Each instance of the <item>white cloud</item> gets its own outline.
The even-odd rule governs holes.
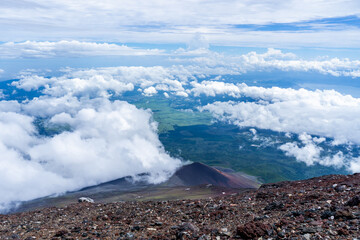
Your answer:
[[[355,159],[353,159],[355,160],[350,163],[350,167],[353,171],[354,172],[358,172],[356,173],[360,172],[360,157]]]
[[[305,20],[310,20],[320,18],[339,17],[349,15],[358,15],[360,8],[356,1],[336,0],[324,2],[320,0],[307,0],[300,3],[294,0],[289,1],[281,0],[274,4],[273,2],[265,0],[255,1],[247,0],[240,3],[234,0],[228,0],[220,3],[208,0],[204,1],[199,0],[178,2],[173,0],[171,1],[155,0],[150,3],[144,0],[137,0],[131,3],[125,4],[125,2],[120,3],[114,0],[107,0],[102,2],[81,0],[75,3],[69,0],[64,1],[56,0],[51,2],[43,0],[28,0],[26,9],[22,4],[6,4],[1,8],[5,17],[20,20],[27,20],[31,22],[39,21],[43,23],[42,17],[54,16],[48,20],[52,23],[57,23],[55,26],[62,24],[66,26],[75,26],[78,24],[83,27],[88,23],[92,24],[97,23],[100,25],[93,27],[102,27],[106,24],[117,22],[120,26],[127,25],[139,25],[139,23],[153,23],[171,25],[195,25],[238,24],[261,24],[275,22],[295,22]],[[32,20],[30,17],[30,10],[35,12]],[[103,20],[103,24],[98,23],[101,17]],[[73,21],[70,21],[69,17],[73,17]]]
[[[56,96],[63,96],[69,93],[76,96],[88,95],[89,96],[107,96],[110,90],[117,94],[126,91],[131,91],[134,89],[134,85],[131,83],[127,83],[107,76],[99,75],[88,76],[87,78],[79,78],[75,77],[73,78],[66,76],[59,77],[47,78],[41,76],[33,75],[25,76],[19,81],[11,83],[16,87],[28,91],[33,90],[37,90],[42,87],[44,87],[43,92],[49,95]]]
[[[46,78],[35,75],[23,76],[21,80],[12,84],[17,87],[26,91],[42,89],[43,95],[37,98],[21,102],[0,100],[0,154],[5,157],[0,159],[0,210],[5,210],[12,202],[29,200],[35,198],[64,192],[130,175],[149,173],[147,180],[152,183],[158,183],[165,180],[181,165],[181,161],[170,157],[165,151],[157,135],[157,123],[153,122],[150,111],[137,109],[134,105],[119,101],[112,102],[108,100],[111,92],[116,94],[134,90],[134,84],[138,84],[144,87],[144,92],[157,93],[153,83],[166,84],[170,90],[178,87],[178,80],[172,79],[168,71],[160,67],[149,68],[115,68],[69,72],[60,77]],[[45,128],[62,130],[60,132],[46,137],[38,135],[33,121],[38,117],[47,119],[43,124]]]
[[[193,88],[191,90],[194,95],[195,96],[199,96],[202,94],[209,96],[215,97],[217,95],[228,95],[234,97],[241,97],[241,91],[239,87],[234,84],[221,82],[219,81],[203,81],[200,83],[193,81],[191,84]]]
[[[272,70],[291,71],[300,71],[304,72],[315,71],[323,74],[327,74],[335,76],[339,76],[360,77],[360,60],[354,60],[334,58],[319,60],[309,60],[299,59],[294,53],[284,53],[277,49],[269,48],[267,52],[260,54],[256,52],[251,52],[241,55],[230,56],[223,54],[212,52],[208,52],[196,57],[186,58],[174,58],[173,61],[194,64],[193,69],[202,69],[203,73],[216,74],[240,74],[252,71],[268,71]]]
[[[44,42],[31,41],[19,42],[8,42],[0,44],[1,58],[43,58],[58,57],[69,56],[73,57],[86,56],[132,56],[155,55],[159,55],[163,54],[163,50],[153,49],[148,49],[132,48],[125,45],[121,45],[105,43],[83,42],[73,40],[71,41],[61,40],[63,41],[51,42],[46,41]]]
[[[352,142],[360,145],[360,135],[355,133],[360,132],[360,127],[357,120],[360,115],[360,99],[347,95],[342,95],[334,90],[314,91],[310,91],[303,89],[296,90],[292,89],[285,89],[276,87],[270,88],[254,87],[250,87],[245,84],[238,85],[241,96],[253,98],[256,102],[215,102],[204,107],[201,109],[211,111],[217,119],[223,120],[232,122],[239,126],[249,127],[254,126],[265,129],[270,129],[275,131],[300,133],[305,132],[316,135],[334,138],[342,142]]]
[[[97,96],[108,96],[111,94],[120,94],[126,91],[133,91],[135,86],[139,87],[143,90],[147,89],[145,93],[149,95],[151,90],[151,95],[155,94],[159,91],[165,91],[169,94],[173,94],[187,96],[184,86],[188,84],[189,79],[195,79],[192,75],[190,71],[183,67],[179,66],[168,68],[158,66],[156,67],[114,67],[93,69],[81,70],[77,70],[67,69],[67,73],[59,77],[48,78],[36,75],[28,75],[20,76],[20,81],[11,83],[18,88],[23,89],[27,91],[42,88],[42,92],[48,95],[55,96],[63,96],[67,94],[71,94],[75,96],[82,96],[86,95],[90,97]]]
[[[143,89],[153,86],[158,91],[183,92],[188,84],[189,80],[197,80],[194,76],[199,78],[208,75],[237,74],[242,74],[253,71],[269,71],[273,70],[290,71],[300,71],[305,72],[314,71],[323,74],[327,74],[335,76],[339,76],[360,77],[360,60],[339,59],[337,58],[318,60],[307,60],[299,59],[294,53],[285,53],[277,49],[270,48],[267,52],[261,54],[254,52],[241,55],[230,56],[213,52],[207,50],[202,56],[178,56],[178,52],[168,53],[171,55],[179,57],[171,60],[178,62],[182,62],[186,65],[174,65],[170,67],[114,67],[83,70],[69,70],[65,78],[73,78],[90,79],[97,76],[107,81],[111,80],[138,85]],[[232,94],[235,98],[239,92],[238,86],[218,81],[209,81],[200,83],[193,81],[191,87],[194,95],[204,94],[210,96],[216,94]],[[40,83],[40,79],[35,81]]]
[[[221,29],[215,33],[211,33],[205,34],[209,40],[210,43],[214,45],[226,45],[244,47],[260,47],[289,48],[309,47],[312,48],[332,48],[336,49],[341,48],[359,48],[359,44],[355,40],[360,36],[360,32],[358,28],[343,26],[340,29],[326,30],[317,29],[317,31],[260,31],[228,29]]]
[[[220,2],[208,0],[180,1],[172,1],[156,0],[152,1],[136,0],[131,3],[123,1],[107,0],[101,2],[80,0],[75,3],[69,0],[65,1],[56,0],[52,1],[36,0],[21,1],[16,4],[6,0],[6,4],[2,4],[0,8],[2,32],[1,41],[11,41],[15,38],[19,41],[30,39],[89,39],[103,41],[137,42],[146,40],[148,42],[187,42],[194,33],[200,32],[206,35],[210,43],[235,44],[266,44],[266,46],[277,44],[281,46],[285,43],[306,44],[311,42],[317,46],[323,46],[330,42],[333,46],[358,45],[357,41],[359,34],[357,29],[346,29],[340,33],[336,29],[332,31],[303,31],[299,33],[290,31],[276,31],[278,33],[241,30],[231,26],[239,24],[253,24],[286,23],[355,15],[359,16],[360,8],[356,0],[334,0],[330,1],[314,0],[299,1],[293,0],[281,0],[274,2],[266,0],[253,1],[249,0],[243,1],[228,0]]]
[[[196,33],[192,39],[188,42],[188,50],[192,50],[205,49],[205,50],[209,48],[209,44],[208,40],[204,36],[199,33]]]
[[[253,128],[250,128],[249,131],[252,138],[252,140],[254,144],[250,145],[253,147],[262,148],[270,147],[274,147],[275,145],[276,144],[280,142],[275,138],[266,136],[263,136],[259,134],[258,134],[257,130]],[[248,135],[247,133],[244,134]]]
[[[254,136],[255,137],[257,133],[256,129],[252,128],[249,129],[249,130]]]
[[[179,91],[175,93],[177,94],[175,95],[183,97],[188,97],[188,93],[187,93],[184,91]]]
[[[318,138],[314,138],[309,135],[305,133],[299,134],[299,139],[303,146],[299,146],[297,142],[293,142],[284,144],[278,148],[284,151],[287,156],[291,156],[295,157],[299,161],[303,162],[309,166],[313,165],[316,163],[326,166],[332,166],[338,168],[342,167],[346,164],[345,157],[341,151],[338,152],[332,156],[321,156],[323,149],[317,145],[318,141]],[[357,170],[350,166],[350,170],[355,171]],[[351,160],[350,164],[353,162]]]
[[[38,42],[8,43],[0,44],[0,49],[2,52],[2,58],[44,57],[79,56],[108,55],[153,55],[160,54],[168,56],[169,60],[177,64],[170,67],[118,67],[100,68],[80,71],[66,70],[75,77],[87,77],[91,74],[110,76],[128,75],[133,74],[134,82],[141,82],[145,88],[147,78],[159,78],[157,79],[149,79],[148,85],[151,82],[161,83],[160,77],[166,77],[162,81],[169,86],[172,91],[183,91],[181,84],[185,78],[193,78],[193,75],[211,75],[242,74],[253,71],[269,71],[273,70],[288,71],[315,72],[337,76],[360,77],[360,60],[352,60],[345,58],[341,59],[337,58],[326,58],[310,60],[301,59],[291,52],[282,52],[281,50],[270,48],[264,53],[258,53],[253,51],[242,55],[218,53],[205,48],[187,49],[179,49],[167,52],[155,49],[150,50],[130,48],[126,46],[121,46],[114,44],[70,41],[62,41],[58,42]],[[29,69],[19,73],[25,75],[31,75],[40,70]],[[160,85],[155,89],[167,91],[161,88],[165,85]],[[143,78],[138,74],[143,74]],[[180,82],[174,78],[179,78]]]
[[[2,157],[0,161],[1,168],[0,181],[0,209],[4,210],[11,201],[22,201],[57,193],[76,189],[130,175],[134,175],[142,173],[149,173],[148,182],[158,183],[167,179],[176,168],[180,166],[180,161],[172,158],[166,154],[158,138],[156,131],[157,124],[151,121],[151,115],[148,111],[136,109],[136,107],[125,102],[117,101],[113,102],[103,99],[89,100],[80,106],[69,104],[66,109],[62,106],[50,104],[56,100],[49,98],[43,101],[50,103],[43,109],[48,110],[50,106],[58,110],[54,112],[48,112],[51,118],[49,124],[56,124],[56,126],[69,126],[71,131],[65,131],[52,137],[39,137],[33,124],[33,118],[27,105],[36,105],[41,108],[45,106],[35,101],[21,104],[24,110],[17,114],[18,108],[14,107],[13,112],[0,112],[0,126],[2,130],[0,134],[0,150]]]
[[[210,96],[225,95],[237,98],[244,97],[255,99],[255,102],[218,102],[207,107],[217,116],[221,118],[225,114],[227,120],[233,121],[244,126],[257,126],[278,131],[299,133],[306,132],[312,134],[334,138],[339,143],[348,141],[360,143],[360,136],[353,134],[353,130],[359,129],[356,121],[359,111],[360,99],[347,95],[343,95],[333,90],[315,91],[288,89],[275,87],[271,88],[253,87],[243,84],[225,83],[221,81],[206,81],[198,82],[193,74],[209,73],[207,67],[182,66],[178,65],[167,68],[163,67],[119,67],[82,70],[69,70],[63,76],[50,78],[46,78],[35,75],[24,76],[18,81],[12,84],[18,88],[27,90],[36,90],[42,87],[42,92],[48,95],[58,97],[52,103],[67,108],[63,101],[72,96],[71,106],[81,105],[75,97],[86,96],[91,98],[101,96],[106,98],[112,94],[120,94],[126,91],[132,91],[137,86],[147,95],[153,95],[161,91],[179,96],[187,97],[192,95],[196,97],[202,95]],[[272,65],[263,59],[271,59],[276,62],[281,61],[273,58],[292,59],[292,54],[285,54],[279,51],[271,49],[260,57],[255,53],[247,54],[243,58],[256,63],[261,62],[266,65]],[[26,108],[43,105],[48,106],[49,103],[40,98],[35,100],[36,104],[28,104]],[[249,64],[248,68],[263,68]],[[59,108],[43,107],[52,111]],[[340,68],[346,68],[339,62]],[[298,116],[302,116],[301,120]]]
[[[157,94],[157,90],[153,87],[151,87],[153,86],[149,87],[145,89],[144,90],[143,92],[145,96],[152,96],[156,94]]]
[[[360,145],[360,127],[358,123],[360,116],[360,99],[347,95],[342,95],[334,90],[314,91],[310,91],[303,89],[295,90],[293,89],[250,87],[244,84],[239,84],[236,93],[240,96],[252,98],[255,101],[247,102],[216,102],[199,108],[211,112],[216,119],[234,124],[240,127],[254,127],[287,133],[289,132],[299,134],[300,145],[296,142],[287,143],[280,146],[280,149],[284,151],[288,156],[293,156],[298,160],[304,162],[308,165],[312,165],[318,163],[326,166],[345,167],[352,171],[357,171],[356,159],[339,152],[330,156],[323,155],[323,149],[317,145],[325,142],[325,137],[333,139],[332,144],[353,144]],[[203,92],[208,94],[208,90],[204,88]],[[308,134],[319,136],[322,137],[312,137]]]

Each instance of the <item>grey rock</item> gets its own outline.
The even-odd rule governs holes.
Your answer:
[[[302,236],[303,240],[311,240],[311,234],[307,233],[308,234],[305,234]]]
[[[83,202],[94,203],[94,200],[88,197],[80,197],[78,200],[79,203]]]

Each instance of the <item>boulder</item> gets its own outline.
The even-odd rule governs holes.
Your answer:
[[[78,200],[79,203],[85,202],[90,203],[94,203],[94,200],[88,197],[80,197]]]

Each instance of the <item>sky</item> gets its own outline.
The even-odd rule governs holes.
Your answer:
[[[134,1],[110,0],[99,1],[85,0],[74,1],[70,0],[38,0],[34,1],[28,0],[3,0],[0,7],[2,32],[0,41],[6,42],[11,41],[19,42],[28,40],[37,41],[48,41],[71,40],[103,42],[136,43],[151,43],[160,44],[169,43],[180,44],[190,40],[195,33],[200,33],[207,37],[210,43],[216,45],[262,47],[313,47],[358,48],[360,44],[356,40],[358,36],[360,2],[353,0],[307,0],[303,1],[289,0],[279,0],[275,1],[263,0],[226,0],[221,2],[209,0],[174,1],[152,0],[153,1],[138,0]]]
[[[195,99],[204,97],[215,100],[190,110],[210,112],[214,120],[232,124],[240,128],[249,127],[255,139],[257,129],[265,129],[286,134],[289,138],[288,142],[280,143],[279,148],[284,154],[310,166],[316,164],[346,169],[350,172],[360,172],[360,156],[357,150],[360,145],[360,38],[360,2],[355,0],[271,0],[186,0],[182,1],[164,0],[105,1],[83,0],[2,0],[0,4],[0,82],[8,80],[0,91],[0,156],[7,156],[0,159],[0,212],[5,211],[19,202],[73,190],[130,175],[134,176],[147,172],[147,182],[156,183],[164,181],[183,163],[166,152],[158,137],[157,125],[150,110],[140,109],[125,101],[111,101],[112,97],[135,91],[145,97],[159,95],[169,98]],[[44,126],[62,130],[53,135],[40,136],[35,125],[39,120]],[[20,94],[36,96],[21,98]],[[252,101],[241,101],[245,97]]]
[[[168,61],[178,54],[178,49],[195,49],[200,48],[231,55],[239,55],[254,51],[261,53],[266,52],[269,47],[293,53],[303,59],[330,58],[348,58],[355,61],[360,54],[360,30],[360,3],[355,0],[307,0],[303,1],[287,0],[270,1],[266,0],[228,0],[220,2],[209,0],[174,1],[154,0],[150,1],[140,0],[131,1],[115,0],[94,1],[82,0],[77,1],[43,0],[2,0],[0,6],[0,80],[16,78],[18,73],[25,69],[57,70],[63,67],[106,67],[117,66],[114,62],[124,65],[152,66],[156,65],[175,64]],[[42,61],[45,57],[49,61]]]

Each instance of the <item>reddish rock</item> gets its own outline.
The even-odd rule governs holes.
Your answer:
[[[68,231],[66,230],[60,230],[56,232],[54,236],[55,237],[62,237],[67,234],[68,234]]]
[[[247,223],[236,228],[236,235],[240,236],[241,238],[248,239],[255,239],[253,238],[268,236],[271,229],[271,226],[268,224],[263,223],[259,222],[251,222]]]
[[[4,215],[0,215],[0,239],[130,239],[218,239],[232,239],[237,237],[243,239],[257,239],[261,237],[265,239],[354,239],[359,237],[360,227],[360,213],[357,202],[360,190],[360,174],[348,175],[330,175],[306,180],[263,185],[259,190],[251,190],[232,195],[222,195],[218,197],[195,200],[151,201],[136,201],[108,203],[77,203],[62,207],[46,208],[34,211]],[[348,187],[343,191],[336,191],[335,187],[344,185]],[[268,206],[269,210],[263,211]]]
[[[339,235],[344,235],[345,236],[349,235],[349,231],[347,229],[341,228],[342,229],[338,229],[337,231]]]

